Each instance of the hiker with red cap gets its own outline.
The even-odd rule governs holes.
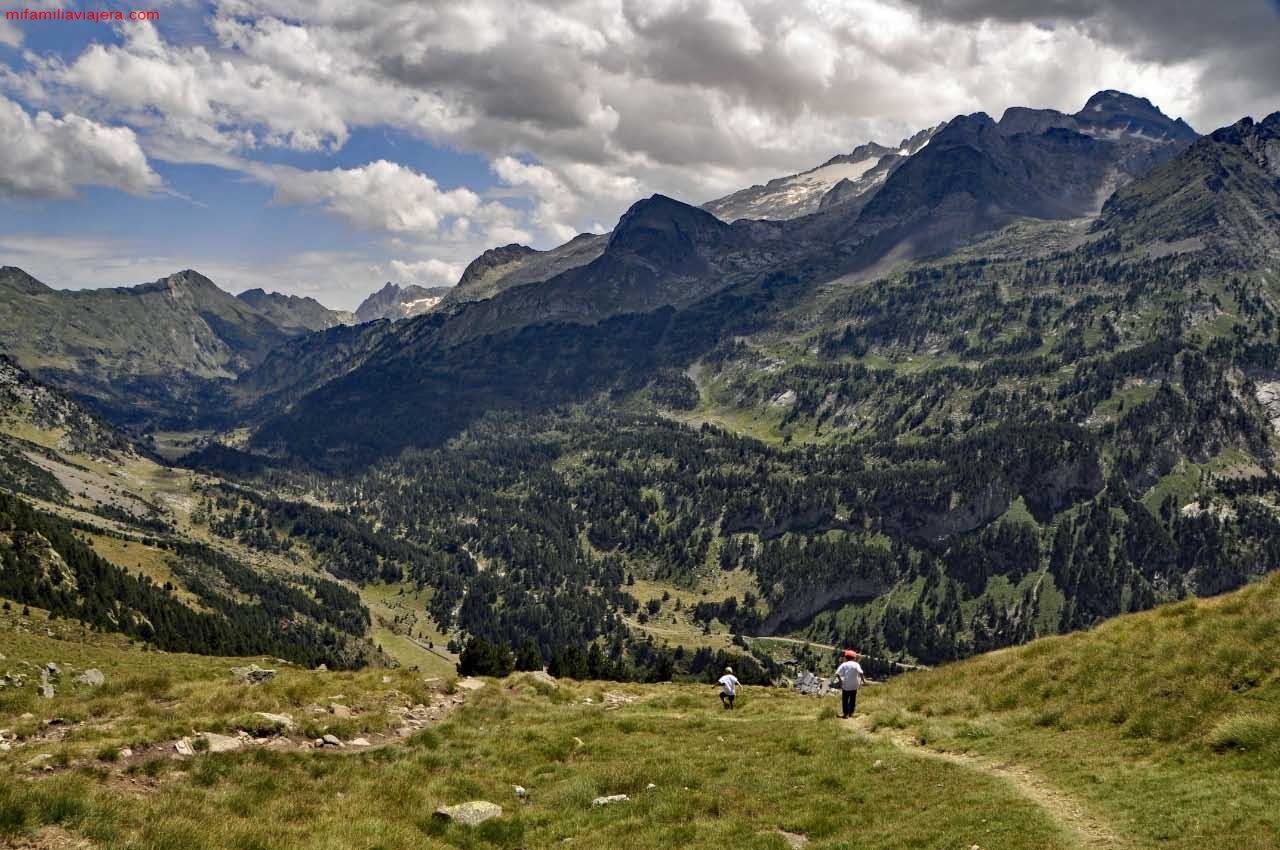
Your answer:
[[[844,661],[837,667],[835,674],[841,688],[842,704],[842,719],[849,719],[855,711],[858,690],[867,682],[863,669],[858,662],[859,655],[856,650],[846,649],[843,653]]]

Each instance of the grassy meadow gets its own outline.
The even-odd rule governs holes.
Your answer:
[[[1280,847],[1280,574],[1227,597],[1181,603],[1107,623],[1097,629],[898,678],[864,692],[855,722],[837,720],[834,700],[802,697],[780,689],[746,688],[737,711],[722,711],[711,686],[552,682],[523,674],[473,690],[409,669],[335,673],[307,671],[253,659],[282,671],[274,680],[252,687],[234,683],[228,669],[246,661],[154,653],[59,622],[50,638],[38,613],[0,617],[1,673],[56,661],[65,668],[59,697],[44,701],[29,687],[0,689],[0,725],[13,748],[0,756],[0,844],[33,848],[263,848],[669,848],[875,848],[879,850],[1073,850],[1142,848],[1268,850]],[[300,728],[234,752],[175,757],[173,739],[255,728],[254,711],[291,714]],[[504,807],[503,816],[474,828],[433,820],[436,806],[486,799]],[[408,737],[393,736],[398,707],[444,702],[449,709]],[[313,749],[309,739],[327,732],[347,741],[366,735],[374,746]],[[100,688],[71,684],[71,673],[89,667],[103,670],[108,683]],[[333,700],[352,708],[355,716],[341,719],[323,710]],[[626,801],[593,808],[593,798],[626,793]]]

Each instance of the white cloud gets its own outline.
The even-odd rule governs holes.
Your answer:
[[[99,122],[131,126],[152,158],[234,167],[272,185],[277,202],[314,205],[364,231],[397,235],[400,263],[465,263],[462,251],[513,240],[545,247],[583,230],[610,224],[635,199],[657,191],[694,202],[813,165],[871,139],[887,143],[961,113],[984,110],[996,117],[1010,104],[1076,110],[1099,88],[1129,89],[1206,131],[1248,112],[1269,113],[1280,79],[1280,17],[1273,4],[1247,0],[1178,4],[1178,13],[1154,17],[1140,0],[833,0],[472,0],[468,4],[380,0],[213,0],[209,40],[170,42],[150,24],[126,24],[120,44],[95,44],[66,59],[28,54],[24,68],[3,73],[2,85],[29,104]],[[441,190],[433,178],[392,162],[309,172],[253,163],[267,146],[324,154],[342,148],[357,127],[395,127],[435,144],[482,154],[507,192],[528,198],[529,211],[470,189]]]
[[[393,278],[402,284],[416,284],[426,286],[451,286],[457,283],[464,269],[462,264],[444,262],[437,259],[429,259],[412,263],[394,259],[389,263]]]
[[[359,229],[395,233],[415,233],[424,236],[435,234],[446,219],[457,219],[480,211],[481,201],[477,194],[463,187],[443,192],[434,180],[400,164],[379,160],[357,168],[310,171],[288,168],[258,169],[258,173],[275,187],[274,201],[285,204],[316,205],[345,219]]]
[[[22,31],[10,23],[0,18],[0,45],[4,45],[12,47],[20,47],[23,42],[23,35]]]
[[[0,147],[0,194],[33,197],[64,198],[74,196],[78,186],[95,185],[110,187],[133,194],[144,194],[162,189],[163,181],[151,168],[132,130],[126,127],[110,127],[74,114],[67,114],[60,118],[43,111],[31,116],[18,104],[0,95],[0,137],[6,140]]]

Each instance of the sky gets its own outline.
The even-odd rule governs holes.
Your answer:
[[[695,203],[813,166],[869,140],[889,144],[956,115],[1020,105],[1076,111],[1098,89],[1120,89],[1146,98],[1202,132],[1280,109],[1280,8],[1278,0],[848,0],[469,0],[460,3],[395,0],[103,0],[89,3],[0,0],[0,10],[159,12],[153,21],[0,20],[0,265],[16,265],[59,289],[138,284],[193,267],[232,293],[252,287],[314,297],[332,308],[350,309],[384,282],[452,285],[468,262],[486,248],[516,242],[547,249],[585,231],[606,232],[632,202],[657,192]]]

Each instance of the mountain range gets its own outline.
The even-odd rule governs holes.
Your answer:
[[[475,637],[514,648],[528,641],[542,657],[607,647],[637,676],[657,675],[653,641],[787,632],[825,643],[872,647],[885,658],[930,664],[1075,628],[1171,599],[1232,589],[1280,564],[1278,308],[1280,301],[1280,113],[1201,135],[1140,97],[1104,90],[1073,114],[1025,108],[956,117],[888,149],[871,143],[816,168],[697,207],[660,194],[635,201],[608,234],[584,234],[546,252],[514,244],[485,251],[447,291],[386,285],[347,320],[309,301],[251,292],[235,299],[192,271],[136,288],[58,293],[13,268],[0,273],[0,341],[17,365],[135,433],[178,426],[199,437],[185,463],[210,482],[190,534],[216,528],[276,558],[282,540],[296,540],[298,561],[368,592],[384,585],[431,591],[420,612],[442,636]]]

